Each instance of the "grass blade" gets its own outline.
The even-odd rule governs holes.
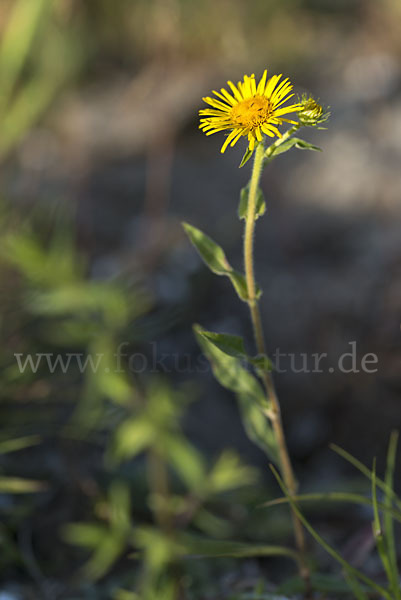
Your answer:
[[[392,580],[391,566],[386,546],[386,541],[383,532],[380,519],[377,498],[376,473],[376,460],[374,459],[372,470],[372,498],[374,515],[373,526],[373,532],[379,555],[388,580],[390,584]]]
[[[370,480],[372,479],[372,474],[370,470],[357,459],[340,447],[335,444],[330,444],[330,448],[351,464]],[[388,487],[384,481],[376,477],[376,486],[386,493],[397,506],[401,511],[401,499],[395,493],[391,487]]]
[[[371,499],[359,494],[346,492],[327,492],[323,493],[316,493],[302,494],[293,496],[294,501],[299,502],[309,501],[314,502],[341,502],[362,505],[367,505],[372,507],[373,504]],[[401,513],[392,507],[380,502],[377,502],[378,509],[384,514],[390,514],[392,518],[401,523]],[[265,508],[288,503],[288,499],[286,497],[274,499],[263,504],[261,507]]]
[[[383,518],[384,524],[384,532],[388,557],[390,565],[390,583],[394,596],[395,600],[401,600],[400,579],[397,562],[397,556],[394,532],[393,516],[389,510],[385,510]],[[394,431],[391,434],[388,448],[385,481],[387,488],[393,490],[393,485],[398,439],[398,432]],[[384,503],[387,509],[392,509],[392,497],[386,492],[385,494]]]
[[[387,590],[348,563],[343,557],[326,542],[312,526],[303,515],[294,501],[292,497],[290,497],[280,476],[274,466],[270,464],[270,467],[278,482],[283,492],[288,499],[294,512],[295,512],[305,528],[312,536],[326,551],[330,555],[349,573],[369,586],[373,590],[374,590],[387,600],[394,600]]]

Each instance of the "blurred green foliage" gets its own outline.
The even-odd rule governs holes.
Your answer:
[[[68,16],[63,9],[65,3],[54,0],[15,0],[9,3],[3,0],[1,8],[5,19],[2,25],[0,51],[0,159],[5,157],[20,141],[24,135],[46,111],[59,92],[75,77],[83,61],[81,38],[77,29],[69,22]]]
[[[216,545],[217,539],[230,537],[233,530],[226,512],[233,490],[254,484],[257,472],[243,464],[236,454],[226,449],[213,464],[182,434],[181,423],[188,403],[195,395],[191,385],[175,391],[168,382],[150,374],[132,374],[127,365],[116,363],[117,350],[122,342],[133,344],[124,339],[128,330],[135,332],[135,321],[145,316],[151,305],[151,297],[139,283],[127,284],[124,277],[99,280],[91,278],[87,258],[77,248],[70,220],[59,220],[50,227],[34,228],[37,216],[21,221],[16,211],[4,209],[0,253],[3,282],[10,277],[14,286],[8,288],[17,303],[18,319],[3,319],[2,334],[15,336],[14,355],[22,356],[21,361],[10,360],[9,348],[1,357],[5,363],[3,397],[11,397],[41,382],[49,403],[57,402],[62,387],[67,387],[68,415],[57,423],[53,417],[43,434],[43,414],[37,410],[34,420],[29,422],[30,435],[24,438],[6,439],[1,446],[4,451],[22,451],[28,444],[45,443],[50,435],[77,441],[84,438],[94,444],[100,437],[104,463],[101,472],[106,479],[90,504],[91,521],[60,523],[65,540],[82,548],[88,557],[82,570],[84,580],[94,581],[111,573],[116,563],[129,553],[135,560],[128,589],[138,590],[141,598],[177,597],[185,571],[183,557],[197,555],[245,556],[279,554],[295,559],[294,553],[286,548],[225,541],[223,546]],[[44,498],[55,484],[48,480],[44,484],[24,478],[5,476],[0,479],[0,486],[3,493],[40,492]],[[78,369],[77,365],[63,362],[69,355],[74,356],[78,350],[86,358],[101,357],[100,367],[93,368],[94,362],[81,360],[88,368]],[[143,490],[142,507],[138,514],[132,503],[133,483],[139,466],[139,483]],[[46,360],[34,368],[24,360],[30,355],[38,356],[38,348],[55,358],[51,368]],[[6,531],[3,536],[4,544],[18,554]],[[17,417],[8,433],[23,430]]]

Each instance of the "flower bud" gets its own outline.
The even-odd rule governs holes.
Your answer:
[[[302,125],[307,126],[315,126],[327,120],[329,116],[329,113],[325,111],[323,107],[311,96],[303,95],[300,101],[301,107],[298,113],[298,117]]]

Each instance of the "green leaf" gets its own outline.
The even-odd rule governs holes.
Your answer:
[[[275,438],[270,423],[264,414],[270,407],[263,390],[255,377],[243,367],[240,360],[223,352],[208,336],[208,332],[198,325],[194,325],[194,331],[198,342],[211,365],[214,375],[221,385],[236,393],[238,399],[244,425],[248,435],[273,461],[277,463],[277,448]]]
[[[155,428],[150,421],[144,418],[133,417],[126,420],[120,425],[115,434],[111,456],[113,460],[119,462],[128,458],[132,458],[144,450],[153,443],[156,433]]]
[[[140,526],[135,529],[134,536],[135,545],[141,549],[145,555],[145,562],[146,566],[151,572],[153,576],[162,572],[168,565],[172,563],[177,555],[185,555],[185,549],[181,542],[175,536],[173,540],[172,537],[163,531],[155,527],[147,526]]]
[[[0,441],[0,455],[20,450],[33,445],[40,443],[41,439],[38,435],[31,435],[29,436],[25,436],[23,437]]]
[[[320,493],[316,493],[300,494],[292,496],[293,500],[297,502],[322,502],[328,504],[340,502],[341,503],[348,503],[368,506],[372,507],[373,504],[371,499],[365,496],[356,493],[340,492],[324,492]],[[377,502],[377,505],[380,511],[384,514],[390,514],[393,518],[399,522],[401,522],[401,513],[391,506],[389,507],[384,503]],[[286,497],[271,500],[263,504],[262,507],[271,507],[289,502]]]
[[[369,479],[372,480],[372,474],[368,468],[362,463],[345,450],[335,444],[330,444],[330,448],[346,460],[356,468],[364,475]],[[398,509],[401,509],[401,500],[393,490],[392,488],[388,486],[385,482],[380,479],[376,477],[376,486],[382,490],[397,505]]]
[[[240,168],[244,166],[252,156],[253,154],[253,150],[250,150],[249,145],[248,147],[244,154],[240,164],[239,167]]]
[[[211,333],[205,330],[199,325],[194,325],[194,331],[198,342],[211,364],[215,376],[222,386],[236,393],[240,393],[247,394],[254,398],[255,402],[264,408],[269,407],[264,392],[255,377],[241,365],[241,362],[233,356],[228,354],[216,345],[209,337]],[[235,338],[238,336],[228,336],[227,337]],[[220,334],[213,334],[217,336]]]
[[[296,142],[295,147],[298,149],[304,149],[322,152],[321,148],[317,146],[299,138],[296,138]]]
[[[266,355],[262,354],[261,354],[254,357],[248,357],[249,362],[257,369],[258,369],[262,371],[271,371],[275,368],[272,362]]]
[[[296,137],[293,137],[288,139],[281,143],[276,143],[271,145],[266,151],[266,156],[269,160],[293,148],[294,147],[298,149],[305,149],[317,151],[321,151],[320,148],[306,141]]]
[[[261,407],[256,404],[253,397],[248,394],[237,394],[243,425],[248,436],[275,464],[279,464],[279,460],[277,442],[272,428]]]
[[[95,580],[106,574],[114,563],[123,552],[132,533],[132,527],[130,518],[131,510],[129,488],[122,483],[115,480],[110,486],[106,511],[109,526],[93,523],[73,523],[66,526],[63,531],[65,539],[70,543],[93,549],[93,553],[83,569],[87,577]]]
[[[373,533],[376,543],[377,548],[384,570],[386,573],[388,581],[391,583],[392,579],[392,574],[390,560],[388,553],[387,554],[386,541],[383,532],[379,515],[379,510],[377,498],[376,475],[376,461],[374,458],[372,470],[372,499],[374,518],[372,525],[373,527]]]
[[[246,302],[248,299],[248,293],[246,281],[244,276],[236,271],[232,270],[226,274],[230,279],[233,285],[236,292],[240,299]],[[259,287],[257,290],[257,298],[259,298],[261,294]]]
[[[229,263],[222,248],[203,232],[187,223],[182,224],[191,242],[198,252],[202,259],[212,272],[218,275],[229,277],[237,293],[241,300],[247,301],[248,297],[247,286],[245,278],[243,275],[233,269]],[[257,297],[259,297],[261,292],[258,289]]]
[[[245,219],[246,221],[248,208],[249,190],[249,184],[241,189],[240,196],[240,201],[238,209],[238,215],[240,219]],[[262,190],[258,187],[256,195],[255,220],[266,213],[266,203],[263,194]]]
[[[249,544],[232,541],[220,540],[212,540],[191,534],[183,534],[180,538],[185,546],[187,553],[199,556],[207,556],[212,557],[223,556],[240,558],[245,557],[268,556],[286,556],[296,561],[299,561],[299,556],[295,550],[281,546]]]
[[[400,600],[401,596],[401,590],[399,584],[399,574],[397,560],[397,554],[394,531],[393,517],[389,511],[384,514],[384,530],[390,566],[390,583],[395,599]],[[393,485],[398,439],[398,432],[394,431],[391,433],[387,456],[387,462],[385,480],[388,489],[393,489]],[[392,506],[392,500],[389,494],[385,494],[385,507],[391,510]]]
[[[247,354],[245,350],[243,339],[239,336],[227,334],[221,334],[208,331],[203,329],[201,334],[214,344],[219,350],[230,356],[240,359],[244,359],[258,369],[263,371],[271,371],[273,367],[272,363],[266,355],[257,355],[256,357],[252,357]]]
[[[224,252],[222,248],[219,246],[209,237],[200,230],[192,226],[187,223],[183,223],[183,226],[190,240],[197,250],[204,262],[209,267],[211,271],[218,275],[226,275],[231,269]]]
[[[70,523],[64,526],[62,530],[62,535],[64,540],[71,544],[83,547],[90,549],[94,549],[99,546],[102,542],[109,534],[109,530],[106,526],[95,523],[90,523],[82,522],[80,523]]]
[[[225,450],[220,456],[214,465],[208,477],[208,486],[211,492],[216,494],[255,483],[258,475],[257,470],[244,464],[236,454],[229,450]]]
[[[197,491],[205,480],[206,471],[202,454],[195,449],[187,440],[184,436],[176,432],[174,434],[167,437],[165,444],[165,452],[171,465],[181,478],[190,491]]]
[[[45,490],[47,486],[43,482],[14,477],[0,477],[0,493],[21,494],[29,493],[38,492]]]
[[[243,339],[239,336],[227,334],[221,334],[203,330],[198,332],[203,336],[209,340],[219,349],[226,354],[237,358],[242,357],[246,357]]]

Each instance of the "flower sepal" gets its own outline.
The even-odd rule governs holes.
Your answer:
[[[245,152],[243,156],[240,164],[239,167],[240,168],[244,166],[252,156],[254,151],[254,147],[253,149],[250,149],[250,147],[248,147]]]

